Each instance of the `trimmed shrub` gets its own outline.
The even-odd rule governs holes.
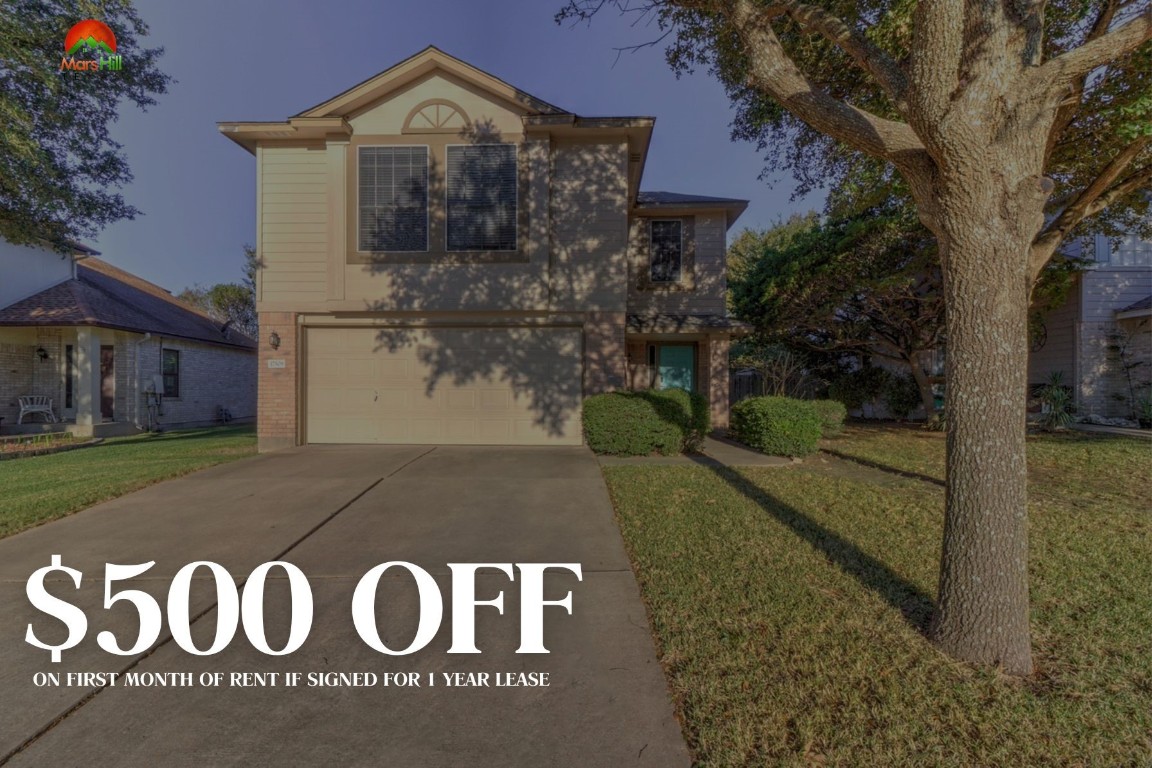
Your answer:
[[[697,450],[710,428],[710,415],[707,401],[702,395],[679,389],[660,391],[618,392],[591,396],[585,399],[583,411],[584,432],[588,444],[595,453],[622,456],[641,456],[653,454],[672,455],[688,450]]]
[[[815,400],[809,402],[820,417],[822,436],[826,438],[841,434],[847,413],[846,407],[841,401],[830,400]]]
[[[638,397],[649,399],[654,403],[661,416],[681,426],[684,437],[683,450],[693,452],[699,450],[711,427],[709,402],[702,394],[685,390],[681,388],[644,391],[631,393]]]
[[[881,368],[871,365],[843,374],[835,379],[829,386],[829,397],[842,403],[850,410],[862,409],[863,405],[880,396],[887,384],[888,372]]]
[[[815,452],[821,435],[821,418],[811,402],[783,397],[756,397],[743,400],[732,407],[731,430],[735,438],[751,447],[771,455],[801,457]]]
[[[920,393],[914,378],[909,374],[890,374],[886,383],[884,391],[884,399],[890,413],[898,419],[905,420],[921,403]]]

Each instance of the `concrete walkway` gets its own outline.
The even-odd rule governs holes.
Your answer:
[[[598,456],[600,464],[606,466],[653,465],[699,465],[737,467],[746,467],[789,466],[796,463],[793,459],[766,455],[725,437],[713,435],[705,438],[702,454],[692,455],[631,457]]]
[[[311,447],[241,461],[154,486],[0,542],[0,763],[16,766],[625,766],[687,766],[691,761],[672,708],[637,586],[628,563],[596,460],[585,448],[528,449],[392,447]],[[215,656],[194,656],[168,640],[167,620],[157,648],[135,657],[114,656],[97,646],[97,633],[110,628],[122,646],[131,646],[139,629],[134,608],[126,602],[103,610],[104,563],[157,563],[144,577],[116,584],[158,597],[162,610],[175,571],[192,560],[219,562],[240,582],[260,563],[278,559],[294,563],[307,575],[316,607],[311,632],[302,649],[278,658],[255,652],[242,631]],[[357,634],[349,608],[356,584],[370,568],[391,559],[412,562],[431,573],[445,598],[444,622],[429,646],[411,656],[388,656],[371,649]],[[452,624],[448,562],[579,562],[584,581],[556,570],[545,578],[545,598],[558,599],[571,590],[574,612],[544,608],[546,654],[518,654],[520,623],[519,585],[497,571],[483,571],[476,580],[478,601],[504,593],[505,615],[488,606],[476,608],[476,643],[483,654],[447,654]],[[36,687],[35,673],[128,672],[226,673],[417,672],[421,687],[326,687]],[[25,596],[25,581],[56,554],[86,577],[79,591],[58,571],[48,591],[85,609],[89,634],[58,663],[23,640],[29,622],[43,640],[59,643],[66,634],[60,622],[34,609]],[[400,649],[412,640],[420,612],[411,578],[394,569],[382,580],[377,599],[377,622],[385,644]],[[215,585],[201,568],[191,589],[192,637],[201,649],[210,646],[216,629]],[[275,570],[266,585],[265,618],[270,646],[280,648],[287,642],[289,594],[282,570]],[[538,672],[550,675],[550,687],[445,687],[442,673],[477,673]]]
[[[1089,424],[1085,423],[1073,423],[1070,428],[1080,431],[1092,433],[1105,434],[1138,438],[1148,440],[1152,440],[1152,430]]]

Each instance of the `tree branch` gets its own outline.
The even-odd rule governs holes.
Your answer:
[[[750,62],[749,83],[765,91],[796,116],[816,129],[868,155],[892,162],[899,167],[910,168],[922,165],[926,159],[923,144],[907,124],[882,118],[832,97],[812,84],[787,54],[770,24],[771,18],[783,14],[781,8],[766,10],[749,0],[737,0],[723,12],[745,45]]]
[[[938,122],[947,111],[953,94],[958,85],[963,46],[964,22],[964,3],[959,0],[937,0],[917,3],[913,14],[914,44],[911,49],[909,62],[910,72],[909,100],[915,104],[921,120],[928,124]]]
[[[804,29],[820,35],[849,55],[860,68],[871,75],[903,114],[907,81],[897,62],[865,36],[836,16],[819,7],[796,2],[783,2],[765,7],[763,11],[767,19],[779,13],[786,15]]]
[[[1037,74],[1041,81],[1053,86],[1063,86],[1132,51],[1152,39],[1152,4],[1140,15],[1080,46],[1050,60],[1038,68]]]
[[[1034,240],[1030,256],[1030,265],[1034,281],[1039,276],[1040,272],[1069,232],[1085,219],[1095,215],[1117,201],[1152,181],[1152,164],[1126,176],[1126,172],[1132,164],[1152,142],[1152,137],[1141,137],[1127,146],[1067,205],[1048,224]]]
[[[1086,88],[1089,72],[1085,72],[1076,79],[1072,91],[1057,111],[1047,142],[1045,157],[1046,166],[1065,131],[1079,112]],[[1119,6],[1115,0],[1108,0],[1082,42],[1087,43],[1098,39],[1106,33],[1114,20]]]

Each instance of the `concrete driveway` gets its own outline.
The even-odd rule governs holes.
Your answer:
[[[645,614],[596,460],[583,448],[310,447],[245,460],[163,483],[0,542],[0,763],[15,766],[354,766],[681,766],[690,762],[655,653]],[[239,583],[262,562],[278,559],[295,563],[307,575],[316,607],[310,636],[300,650],[280,658],[255,652],[242,630],[217,656],[194,656],[170,641],[167,620],[157,645],[137,657],[114,656],[97,646],[97,633],[110,628],[124,648],[137,637],[136,610],[125,601],[103,609],[104,563],[157,563],[144,577],[117,585],[152,593],[163,607],[175,571],[192,560],[220,562]],[[356,584],[369,568],[392,559],[416,563],[434,576],[445,599],[444,622],[429,646],[411,656],[390,656],[373,651],[356,633],[349,608]],[[584,578],[551,571],[545,581],[547,599],[573,592],[573,616],[555,607],[544,609],[546,654],[519,654],[519,585],[497,571],[482,571],[477,580],[477,600],[505,594],[504,616],[488,606],[476,608],[477,655],[447,654],[452,626],[448,562],[574,562],[582,564]],[[36,687],[35,673],[124,672],[219,672],[348,673],[417,672],[421,687],[207,687]],[[85,576],[79,592],[57,571],[48,590],[84,609],[90,622],[85,640],[51,664],[49,653],[23,641],[30,621],[41,640],[58,643],[67,635],[61,623],[30,606],[24,583],[55,554]],[[381,636],[391,648],[404,648],[415,634],[418,612],[415,586],[402,572],[390,571],[382,582],[376,607]],[[192,635],[201,649],[210,646],[216,629],[215,584],[201,568],[191,588]],[[444,687],[442,673],[548,672],[550,687]],[[288,635],[288,586],[278,568],[266,586],[265,617],[271,647],[283,647]]]

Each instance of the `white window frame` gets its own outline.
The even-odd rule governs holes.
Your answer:
[[[452,253],[517,253],[520,249],[520,200],[519,196],[520,188],[520,145],[512,142],[479,142],[477,143],[456,143],[444,145],[444,198],[443,202],[444,220],[444,251]],[[475,147],[478,146],[511,146],[514,152],[515,176],[514,247],[510,249],[489,249],[481,248],[453,249],[449,248],[449,220],[448,199],[449,193],[448,160],[448,152],[450,147]]]
[[[355,204],[357,212],[356,227],[357,253],[369,254],[380,253],[431,253],[431,242],[432,232],[430,226],[432,198],[430,192],[433,157],[430,144],[364,144],[356,146],[355,166],[356,170],[355,186],[356,194]],[[427,174],[426,183],[425,226],[426,230],[426,247],[423,251],[413,250],[395,251],[373,250],[365,250],[361,248],[360,235],[361,229],[360,180],[360,150],[368,148],[410,149],[419,148],[425,149]]]

